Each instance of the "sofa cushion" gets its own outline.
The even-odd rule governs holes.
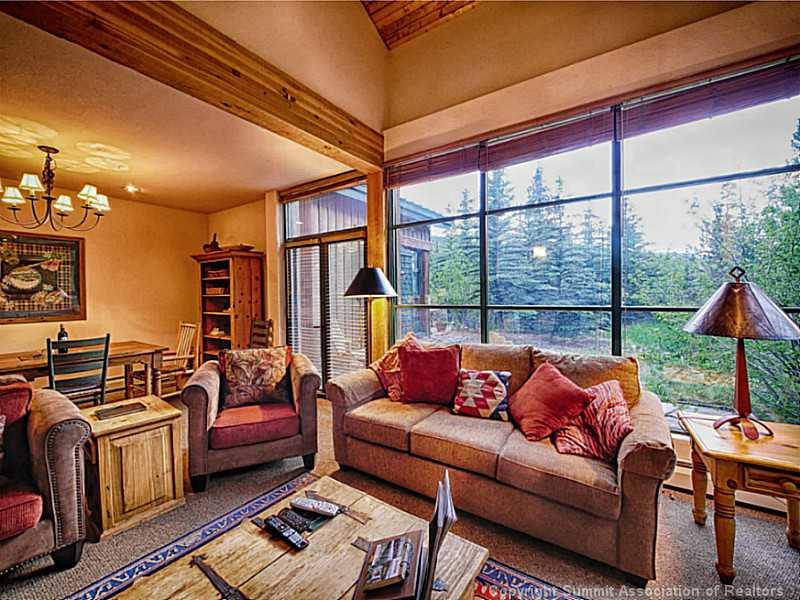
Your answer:
[[[294,409],[293,404],[265,403],[228,408],[220,411],[210,431],[210,447],[216,449],[229,448],[271,441],[290,437],[299,433],[300,429],[300,420]]]
[[[410,434],[412,427],[443,407],[429,404],[404,404],[392,401],[388,398],[380,398],[361,405],[344,415],[344,434],[366,441],[408,452]]]
[[[14,480],[0,476],[0,540],[7,539],[35,526],[41,518],[43,507],[42,498],[31,484]]]
[[[611,380],[619,381],[626,402],[630,408],[638,403],[641,393],[641,386],[639,378],[639,365],[635,357],[623,357],[604,355],[594,355],[564,354],[542,350],[534,349],[532,353],[532,366],[534,370],[546,362],[550,363],[569,379],[582,388],[587,388]]]
[[[533,371],[531,364],[531,346],[502,345],[494,344],[463,344],[461,354],[461,367],[465,369],[478,370],[507,371],[511,372],[511,377],[509,383],[509,395],[514,394],[528,379]]]
[[[458,383],[460,352],[460,348],[457,344],[443,347],[415,349],[404,346],[399,348],[402,388],[402,403],[430,403],[450,406],[453,401]]]
[[[520,431],[515,430],[509,437],[499,456],[497,471],[497,480],[527,492],[565,504],[604,518],[615,519],[619,517],[621,509],[621,494],[617,481],[615,467],[600,461],[572,455],[558,453],[552,443],[547,439],[536,442],[528,441]]]
[[[410,451],[413,455],[434,460],[443,464],[457,467],[494,478],[496,474],[498,456],[513,429],[513,425],[509,422],[497,421],[451,414],[447,411],[440,411],[431,415],[414,426],[411,431]]]

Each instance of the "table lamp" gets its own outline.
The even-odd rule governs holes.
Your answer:
[[[742,281],[745,271],[736,265],[728,274],[736,281],[723,283],[713,295],[683,328],[685,332],[714,336],[737,338],[735,386],[735,408],[738,414],[722,417],[714,422],[715,429],[726,423],[739,426],[746,437],[752,440],[759,439],[758,424],[765,429],[768,435],[775,435],[768,426],[751,416],[751,407],[744,339],[769,340],[800,340],[800,328],[754,283]]]

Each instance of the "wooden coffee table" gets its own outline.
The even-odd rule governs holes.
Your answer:
[[[290,549],[285,543],[272,539],[248,520],[200,548],[147,577],[141,579],[117,597],[149,600],[172,599],[217,599],[221,596],[198,568],[190,565],[191,556],[204,555],[205,561],[229,584],[236,587],[251,600],[288,598],[351,599],[365,553],[351,544],[359,537],[369,540],[379,539],[411,530],[427,527],[427,522],[329,477],[324,477],[272,506],[259,516],[274,514],[288,505],[291,499],[312,490],[338,503],[346,505],[371,517],[365,525],[345,515],[340,515],[310,534],[308,547],[299,552]],[[474,594],[474,580],[488,556],[488,549],[449,533],[439,556],[436,576],[445,582],[448,592],[435,593],[436,600],[472,599]]]

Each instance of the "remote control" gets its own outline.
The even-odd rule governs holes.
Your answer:
[[[253,519],[252,522],[272,535],[281,538],[297,550],[300,550],[308,546],[309,542],[305,539],[296,531],[276,516],[272,515],[265,520],[258,518]]]
[[[311,520],[288,508],[284,508],[278,513],[278,517],[285,522],[291,527],[300,533],[311,530]]]
[[[327,502],[305,498],[296,498],[290,501],[290,505],[295,508],[323,515],[329,517],[333,517],[340,513],[340,509],[337,505]]]

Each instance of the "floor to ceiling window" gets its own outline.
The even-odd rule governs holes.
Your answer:
[[[395,311],[395,335],[411,331],[431,341],[518,343],[585,353],[635,354],[642,360],[644,384],[670,403],[729,408],[733,392],[734,340],[685,334],[681,327],[738,265],[796,320],[800,314],[800,60],[783,63],[618,105],[576,118],[389,169],[392,270],[399,294]],[[763,418],[800,423],[800,342],[748,342],[754,411]]]
[[[305,354],[321,372],[324,382],[332,377],[364,367],[367,363],[367,328],[365,299],[344,298],[344,292],[365,261],[366,189],[364,185],[358,185],[287,203],[284,211],[286,241],[285,245],[287,316],[287,341],[294,351]]]

